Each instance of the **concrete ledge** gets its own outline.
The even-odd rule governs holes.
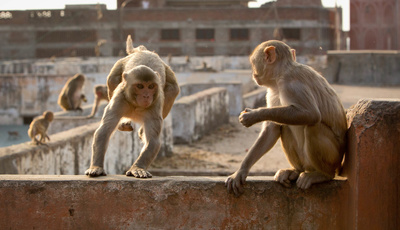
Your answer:
[[[189,143],[200,138],[205,134],[208,133],[220,125],[229,122],[229,97],[226,89],[221,87],[216,87],[199,92],[189,96],[182,97],[175,102],[171,111],[173,122],[173,131],[174,143]]]
[[[46,146],[42,146],[30,145],[29,142],[2,148],[0,148],[0,174],[37,174],[76,175],[83,174],[90,164],[93,135],[100,122],[96,122],[55,134],[50,136],[51,140]],[[108,174],[124,174],[138,156],[143,145],[138,136],[137,131],[140,127],[136,124],[134,132],[125,132],[115,131],[111,137],[105,158],[105,169]],[[173,142],[172,131],[172,119],[168,115],[164,122],[161,138],[162,145],[160,150],[158,156],[170,156],[172,153]]]
[[[286,188],[273,181],[271,177],[249,177],[244,194],[239,198],[227,193],[224,183],[225,177],[158,177],[144,180],[123,176],[111,176],[96,178],[89,178],[85,176],[36,176],[0,175],[0,225],[4,229],[343,229],[344,225],[343,219],[348,183],[344,180],[337,180],[327,183],[319,184],[306,191],[301,190],[296,187]]]
[[[243,108],[242,87],[242,83],[237,81],[230,81],[232,82],[206,83],[189,83],[181,84],[180,87],[181,91],[179,97],[189,96],[205,90],[210,89],[216,87],[221,87],[226,89],[228,93],[229,97],[229,115],[234,116],[239,115]]]

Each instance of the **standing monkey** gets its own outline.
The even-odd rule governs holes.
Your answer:
[[[36,118],[32,121],[28,130],[28,134],[31,139],[32,139],[32,144],[41,145],[39,144],[44,144],[46,137],[50,142],[50,139],[46,132],[49,126],[50,122],[52,122],[54,118],[54,114],[50,111],[45,111],[42,116],[40,116]],[[40,134],[40,138],[39,140],[35,137]]]
[[[274,179],[278,182],[287,187],[291,186],[291,181],[296,181],[297,186],[302,189],[307,189],[313,184],[331,180],[335,175],[335,170],[340,166],[345,149],[345,136],[347,128],[345,111],[337,95],[333,89],[323,77],[310,67],[296,62],[294,52],[283,42],[271,40],[260,44],[253,52],[250,57],[253,71],[253,79],[258,85],[267,87],[267,108],[247,109],[239,115],[239,120],[245,127],[249,127],[258,122],[263,122],[263,127],[258,137],[241,164],[240,168],[225,181],[228,191],[240,195],[243,191],[243,185],[251,167],[267,152],[273,147],[277,140],[281,137],[282,147],[289,162],[293,168],[279,170],[275,175]]]
[[[86,98],[84,94],[82,94],[82,90],[85,80],[85,76],[81,74],[77,74],[72,77],[68,79],[61,92],[58,99],[58,103],[62,109],[67,111],[70,110],[77,110],[82,111],[81,104],[82,101],[87,102]]]
[[[104,100],[109,101],[107,90],[107,86],[105,85],[97,85],[94,87],[95,101],[92,110],[91,114],[87,117],[90,118],[94,117],[98,109],[98,107],[101,101]]]
[[[144,145],[138,158],[126,173],[127,176],[132,176],[140,178],[145,178],[152,177],[151,173],[146,170],[157,155],[161,145],[160,135],[163,123],[163,119],[167,116],[171,109],[175,99],[180,92],[174,72],[161,59],[156,53],[148,51],[143,45],[134,49],[130,35],[128,36],[127,43],[127,50],[128,56],[117,61],[111,70],[107,80],[108,93],[110,101],[105,110],[99,127],[95,132],[93,140],[91,163],[90,168],[84,173],[89,176],[101,176],[106,175],[103,167],[104,163],[104,158],[110,137],[119,124],[119,129],[128,130],[132,130],[129,124],[120,124],[121,119],[129,119],[142,125],[139,132]],[[123,129],[127,126],[131,129]]]

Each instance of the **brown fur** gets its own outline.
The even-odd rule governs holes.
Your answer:
[[[334,177],[335,171],[340,165],[345,149],[345,134],[347,129],[345,112],[337,95],[333,89],[323,77],[310,67],[296,62],[294,53],[285,43],[278,41],[268,41],[261,44],[255,49],[250,58],[253,70],[253,79],[260,85],[267,87],[267,107],[256,109],[246,109],[239,117],[240,122],[247,127],[259,122],[263,122],[263,129],[242,163],[240,169],[229,177],[226,181],[226,186],[238,196],[243,190],[242,186],[250,169],[261,157],[273,147],[280,136],[283,149],[293,168],[279,170],[275,175],[275,180],[286,186],[290,186],[290,181],[296,180],[298,188],[308,189],[312,184],[330,180]]]
[[[82,94],[82,90],[85,80],[85,76],[81,74],[77,74],[72,77],[68,79],[61,92],[58,99],[58,103],[62,109],[67,111],[70,110],[77,110],[82,111],[81,104],[82,101],[86,102],[87,101],[85,95]]]
[[[138,158],[126,173],[127,176],[133,176],[142,178],[153,177],[147,169],[158,153],[161,145],[160,136],[163,120],[168,114],[179,92],[179,88],[174,74],[170,68],[161,60],[157,54],[149,51],[141,45],[139,48],[133,48],[132,42],[130,36],[128,36],[127,45],[128,56],[119,60],[111,70],[107,80],[108,92],[110,101],[105,110],[100,126],[96,131],[94,135],[91,164],[90,168],[84,173],[89,176],[97,176],[106,175],[103,167],[104,161],[104,157],[110,137],[122,119],[128,119],[142,125],[138,133],[143,134],[142,139],[144,145]],[[142,104],[137,97],[143,96],[143,92],[135,88],[138,84],[143,84],[146,92],[151,92],[151,101],[150,105],[146,103]],[[156,88],[150,87],[151,84],[155,84]]]
[[[101,101],[104,100],[109,101],[107,90],[107,86],[105,85],[97,85],[94,87],[95,101],[93,105],[91,114],[88,116],[89,118],[94,117],[98,109],[98,107]]]
[[[52,122],[54,118],[54,114],[50,111],[45,111],[42,116],[40,116],[36,118],[32,121],[28,130],[28,134],[29,136],[32,140],[32,144],[34,144],[38,145],[42,144],[46,141],[46,137],[50,142],[50,139],[46,132],[49,126],[50,122]],[[39,140],[35,137],[40,134],[40,138]]]

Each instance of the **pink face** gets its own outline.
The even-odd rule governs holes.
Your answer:
[[[134,91],[136,95],[136,102],[140,107],[145,108],[149,107],[152,103],[154,99],[154,95],[155,95],[157,91],[157,84],[153,82],[142,82],[133,85]]]

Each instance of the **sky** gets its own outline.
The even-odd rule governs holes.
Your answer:
[[[116,0],[55,0],[51,1],[47,0],[21,0],[17,1],[7,0],[0,0],[0,11],[15,10],[21,10],[44,9],[64,9],[65,5],[84,4],[98,4],[96,3],[106,4],[108,10],[116,9]],[[343,30],[347,31],[350,29],[349,20],[349,0],[321,0],[323,5],[326,7],[335,7],[335,1],[339,7],[340,5],[343,9]],[[272,1],[270,0],[257,0],[257,2],[250,3],[250,7],[257,7],[266,2]]]

